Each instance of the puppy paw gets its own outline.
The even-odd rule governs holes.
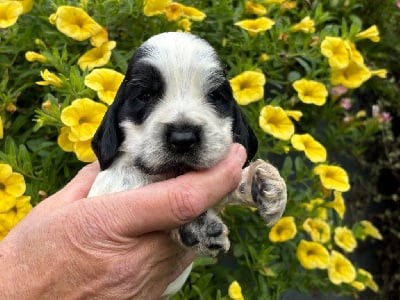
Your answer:
[[[228,237],[228,229],[226,226],[216,215],[209,211],[208,211],[191,222],[181,226],[172,233],[173,238],[179,242],[183,246],[193,250],[200,255],[205,255],[216,256],[220,250],[225,252],[229,250],[230,244]]]
[[[285,209],[287,200],[287,195],[286,184],[275,167],[268,163],[259,159],[250,165],[248,177],[251,181],[251,196],[256,205],[260,214],[268,226],[270,226],[277,222],[282,215]]]

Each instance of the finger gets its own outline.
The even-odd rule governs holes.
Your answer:
[[[98,162],[94,162],[83,167],[73,179],[62,189],[56,193],[40,202],[33,210],[35,214],[42,215],[47,215],[51,212],[63,206],[67,203],[87,197],[89,191],[96,177],[99,172],[99,166]]]
[[[214,205],[230,192],[236,188],[241,178],[241,169],[246,159],[246,152],[242,145],[234,144],[230,149],[226,157],[211,169],[195,172],[191,172],[173,179],[151,184],[139,189],[121,192],[111,195],[105,195],[91,198],[85,201],[85,205],[89,205],[88,211],[94,211],[111,219],[107,221],[113,231],[124,235],[135,236],[150,232],[175,228],[193,219]],[[98,210],[107,210],[102,212]]]
[[[96,177],[100,171],[100,167],[97,161],[83,167],[77,174],[59,193],[62,194],[64,200],[69,201],[85,198],[88,194],[93,183]]]

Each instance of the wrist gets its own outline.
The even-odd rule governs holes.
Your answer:
[[[0,273],[0,289],[3,299],[25,299],[22,294],[25,289],[21,285],[25,286],[27,283],[23,275],[20,271],[21,270],[21,266],[16,265],[16,258],[13,252],[15,252],[6,241],[0,242],[0,266],[1,264]]]

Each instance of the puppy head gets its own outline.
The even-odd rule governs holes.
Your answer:
[[[257,139],[247,124],[241,111],[232,97],[232,92],[214,49],[206,41],[187,33],[170,32],[153,36],[137,49],[131,60],[124,80],[113,103],[109,108],[93,139],[92,146],[103,170],[109,167],[117,156],[123,153],[129,162],[148,174],[168,174],[174,176],[190,170],[196,170],[211,167],[224,156],[232,142],[238,142],[246,147],[249,161],[257,150]]]

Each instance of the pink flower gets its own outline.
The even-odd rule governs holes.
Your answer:
[[[398,1],[397,0],[396,5],[400,10],[400,1]]]
[[[333,96],[337,96],[338,97],[344,95],[348,90],[347,88],[341,85],[337,85],[339,86],[336,86],[331,89],[331,93]]]
[[[390,113],[388,112],[383,112],[380,114],[379,121],[385,123],[389,123],[392,119],[392,117]]]
[[[380,123],[389,123],[392,119],[392,117],[390,113],[388,112],[380,112],[380,107],[377,105],[372,105],[372,117],[376,118]],[[398,3],[400,4],[400,0]]]
[[[350,110],[352,106],[351,101],[351,99],[349,98],[342,98],[340,102],[340,106],[346,110]]]

